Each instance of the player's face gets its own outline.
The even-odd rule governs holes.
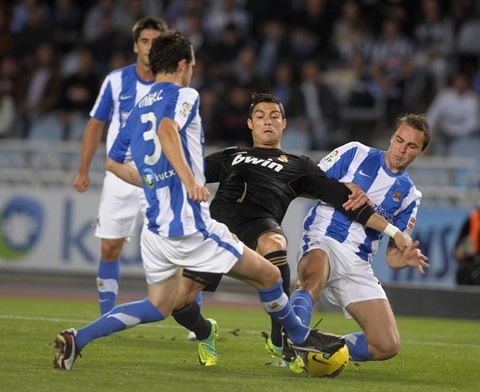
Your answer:
[[[255,147],[280,148],[281,139],[283,134],[283,131],[288,121],[282,117],[279,106],[275,103],[267,102],[260,102],[255,106],[252,118],[247,121],[248,126],[252,131],[253,142]]]
[[[385,156],[387,166],[392,172],[397,173],[402,171],[406,168],[419,156],[425,154],[422,149],[424,138],[424,133],[413,128],[404,123],[396,131],[393,135],[390,141],[390,146]]]
[[[134,43],[134,52],[137,53],[137,63],[139,63],[146,67],[150,67],[149,60],[149,52],[153,43],[154,39],[158,37],[161,33],[160,31],[153,29],[145,29],[141,31],[137,42]]]

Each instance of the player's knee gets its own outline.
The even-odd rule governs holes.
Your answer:
[[[374,360],[387,360],[395,356],[399,353],[400,347],[400,343],[399,339],[393,338],[385,342],[382,342],[382,344],[372,345],[369,348],[371,352],[372,356]]]
[[[265,264],[264,270],[261,275],[262,284],[266,287],[271,287],[281,282],[281,274],[279,269],[272,264],[271,265],[268,261],[268,265]]]
[[[112,239],[104,239],[103,238],[101,247],[102,259],[105,261],[112,261],[117,260],[120,256],[123,246],[123,239],[119,240],[119,239],[110,240]]]
[[[259,238],[256,249],[257,252],[261,254],[266,254],[277,251],[286,250],[287,246],[287,242],[286,238],[282,235],[278,233],[271,232],[267,232]]]

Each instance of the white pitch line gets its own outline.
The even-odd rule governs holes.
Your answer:
[[[69,319],[55,318],[31,316],[20,316],[16,315],[0,314],[0,319],[11,320],[39,321],[50,322],[57,322],[74,323],[87,324],[92,322],[92,320]],[[480,349],[480,344],[447,343],[428,341],[402,340],[402,342],[409,344],[429,346],[448,347],[463,347]],[[177,325],[173,325],[154,323],[150,323],[146,324],[140,324],[141,327],[173,329],[184,329],[184,327]],[[243,333],[259,335],[259,330],[242,330]],[[232,327],[228,328],[223,327],[224,330],[233,329]]]

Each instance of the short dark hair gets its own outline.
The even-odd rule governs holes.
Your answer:
[[[286,119],[286,115],[285,110],[282,104],[278,98],[271,94],[265,93],[261,93],[253,92],[251,97],[252,101],[252,102],[249,109],[249,118],[252,119],[254,110],[256,105],[262,102],[274,103],[278,105],[279,106],[281,115],[282,115],[282,119]]]
[[[399,118],[398,119],[396,125],[395,132],[403,124],[405,124],[416,130],[421,132],[424,134],[424,138],[422,148],[423,152],[428,146],[431,136],[431,130],[426,118],[425,114],[419,114],[411,113]]]
[[[191,44],[184,34],[178,31],[170,31],[161,34],[154,40],[149,53],[149,58],[150,66],[154,74],[161,72],[168,73],[173,73],[176,71],[179,61],[185,59],[188,65],[193,61],[193,49]]]
[[[151,16],[147,16],[142,18],[136,22],[132,29],[132,33],[134,42],[137,42],[142,31],[146,29],[152,29],[156,30],[160,32],[164,32],[168,31],[168,25],[163,19],[156,17]]]

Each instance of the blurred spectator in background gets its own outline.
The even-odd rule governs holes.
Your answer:
[[[317,45],[317,40],[315,35],[311,33],[307,30],[301,25],[296,25],[291,28],[290,32],[287,36],[286,55],[289,60],[298,66],[298,65],[307,60],[315,56]]]
[[[47,5],[43,1],[31,0],[24,0],[20,1],[17,1],[13,8],[11,21],[10,26],[12,32],[16,33],[26,29],[31,22],[32,24],[32,20],[39,20],[46,21],[49,17],[50,13]]]
[[[52,7],[51,30],[55,45],[60,53],[65,54],[75,49],[76,46],[81,38],[81,29],[83,21],[83,12],[73,0],[55,0],[54,6]]]
[[[219,37],[228,25],[232,25],[241,37],[245,37],[247,34],[249,26],[249,17],[245,10],[241,7],[237,4],[237,0],[219,0],[210,2],[210,8],[205,17],[205,27],[212,38]]]
[[[306,153],[310,150],[312,145],[311,138],[311,129],[310,122],[305,118],[304,99],[296,72],[288,61],[278,63],[275,69],[273,77],[273,83],[269,91],[282,102],[289,119],[286,131],[283,135],[282,145],[286,150],[298,153]]]
[[[330,44],[332,48],[337,54],[344,53],[353,52],[353,43],[355,30],[359,31],[357,27],[361,24],[362,16],[360,12],[360,8],[357,2],[353,0],[348,0],[343,3],[340,17],[334,21]]]
[[[234,83],[244,86],[255,86],[255,88],[261,91],[265,91],[266,84],[257,71],[256,62],[256,53],[253,47],[246,45],[239,52],[237,56],[231,65],[229,75],[234,81]]]
[[[121,33],[118,29],[114,27],[113,18],[111,12],[106,12],[101,15],[100,16],[99,20],[100,30],[98,35],[94,38],[87,41],[86,45],[91,51],[95,59],[97,64],[100,68],[98,72],[102,74],[108,71],[107,70],[106,65],[108,64],[114,52],[118,51],[130,55],[132,43],[131,38],[125,34]]]
[[[9,25],[10,13],[9,9],[3,6],[4,0],[0,0],[0,38],[1,36],[0,45],[0,58],[8,53],[10,47],[12,42],[12,33],[11,29]]]
[[[248,113],[250,105],[251,90],[247,87],[239,85],[232,85],[227,88],[227,92],[218,115],[218,128],[223,141],[226,146],[236,145],[237,146],[249,146],[252,142],[251,133],[246,126],[248,117]]]
[[[203,53],[199,53],[198,57],[203,60],[208,61],[209,66],[207,70],[208,72],[208,77],[214,84],[214,88],[219,94],[227,93],[228,88],[225,84],[230,70],[233,63],[241,49],[245,46],[245,43],[239,34],[234,24],[228,24],[220,34],[219,40],[213,41],[215,42],[210,41],[208,46]]]
[[[270,89],[271,93],[279,99],[284,106],[285,110],[288,114],[290,119],[304,114],[303,101],[302,93],[299,86],[298,79],[292,65],[289,62],[285,61],[279,63],[275,68],[273,74],[273,82]]]
[[[91,51],[87,49],[83,49],[78,55],[78,68],[76,72],[62,81],[59,104],[58,106],[62,113],[63,133],[62,140],[81,140],[87,122],[89,118],[89,111],[94,105],[100,83],[100,79],[94,68],[94,59]]]
[[[212,89],[207,87],[202,89],[200,92],[200,107],[199,109],[202,120],[202,124],[205,136],[205,140],[208,145],[220,146],[224,146],[222,131],[221,126],[220,128],[219,114],[217,110],[218,104],[217,94]]]
[[[478,97],[471,88],[469,78],[464,73],[458,72],[453,76],[451,87],[441,90],[435,97],[427,112],[427,119],[432,129],[432,133],[435,141],[435,153],[447,156],[450,145],[454,140],[472,135],[480,131],[479,109],[480,110]]]
[[[480,285],[480,205],[473,210],[465,221],[461,229],[456,241],[454,253],[455,258],[458,262],[458,266],[456,276],[456,283],[462,285]]]
[[[10,136],[13,130],[16,112],[15,103],[13,98],[10,94],[8,90],[8,82],[4,79],[0,79],[0,139]]]
[[[123,9],[117,5],[119,4],[113,0],[99,0],[94,2],[92,7],[87,10],[83,26],[83,39],[88,42],[98,39],[101,35],[105,35],[105,25],[104,16],[109,14],[111,27],[112,30],[120,31],[125,27],[121,25],[125,17]]]
[[[112,4],[118,9],[114,27],[120,31],[123,34],[130,36],[131,30],[131,26],[138,20],[148,15],[162,15],[163,5],[163,1],[153,0],[117,0]]]
[[[32,123],[39,116],[47,113],[56,108],[58,101],[61,83],[61,76],[57,61],[55,49],[52,44],[48,42],[44,42],[39,45],[35,52],[36,56],[33,66],[31,68],[24,70],[28,76],[25,88],[22,94],[23,99],[20,107],[24,128],[24,132],[21,136],[25,138],[28,137]]]
[[[294,11],[292,16],[293,24],[297,27],[293,30],[298,33],[298,28],[301,26],[305,36],[312,40],[314,44],[313,50],[317,53],[322,53],[322,66],[326,66],[329,57],[330,41],[333,23],[335,19],[335,3],[327,0],[306,0],[302,2],[297,2],[298,8],[293,4]],[[300,44],[302,42],[297,34],[298,39],[294,41]]]
[[[48,28],[48,11],[44,6],[40,6],[36,0],[29,0],[19,4],[14,10],[11,25],[12,25],[13,37],[11,50],[17,59],[22,62],[28,67],[32,67],[35,60],[35,55],[39,46],[45,42],[52,42],[53,40],[51,32]]]
[[[23,87],[25,83],[25,76],[22,72],[21,62],[12,54],[7,54],[1,59],[0,66],[0,78],[7,93],[13,97],[17,107],[21,104],[23,96],[22,96],[24,88]]]
[[[341,126],[339,108],[337,99],[330,87],[320,80],[320,71],[318,63],[313,60],[307,60],[302,65],[302,77],[301,84],[302,102],[305,111],[304,114],[308,120],[311,133],[311,149],[324,150],[329,150],[338,144],[344,142],[345,135]]]
[[[263,25],[258,44],[258,55],[257,64],[258,72],[264,77],[269,77],[272,73],[276,63],[280,60],[286,49],[286,31],[285,26],[280,20],[267,20]]]
[[[422,20],[415,28],[416,50],[415,58],[417,69],[417,73],[422,73],[422,76],[432,78],[436,93],[447,84],[447,76],[451,73],[451,69],[454,39],[454,33],[452,20],[448,17],[444,15],[439,0],[422,0]]]
[[[194,48],[195,52],[201,52],[206,44],[206,34],[203,28],[201,16],[198,13],[191,11],[181,20],[175,28],[183,32],[187,37],[192,44]]]
[[[477,69],[474,74],[473,76],[472,87],[475,93],[479,96],[480,96],[480,55],[477,60]]]
[[[382,22],[382,34],[375,42],[373,49],[372,65],[373,75],[377,83],[382,90],[387,104],[386,111],[386,120],[397,118],[404,108],[404,94],[407,85],[415,69],[415,63],[413,57],[413,48],[412,41],[401,33],[401,27],[396,19],[388,18]]]

